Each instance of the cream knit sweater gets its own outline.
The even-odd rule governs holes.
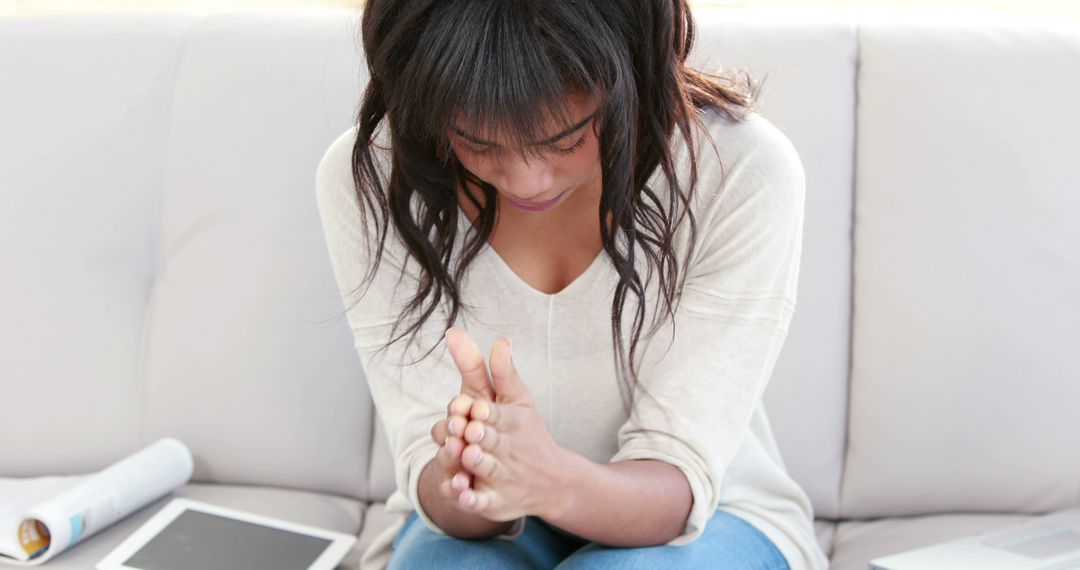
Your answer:
[[[756,112],[743,122],[731,122],[715,111],[702,115],[705,130],[696,130],[699,181],[693,208],[699,232],[686,283],[673,326],[669,318],[656,336],[641,339],[641,379],[651,397],[636,397],[629,415],[622,405],[614,368],[610,310],[617,274],[603,251],[585,272],[557,294],[546,294],[529,286],[486,244],[466,275],[460,291],[467,309],[455,324],[466,329],[486,356],[498,336],[513,337],[515,364],[536,402],[549,432],[560,445],[599,463],[651,458],[678,466],[690,483],[694,502],[682,534],[668,544],[683,545],[695,540],[718,507],[752,522],[776,544],[794,569],[824,570],[829,565],[814,537],[812,507],[806,494],[788,475],[778,451],[761,398],[783,344],[795,306],[802,238],[805,180],[802,163],[787,136]],[[319,165],[316,182],[318,203],[329,253],[373,399],[387,433],[394,458],[397,487],[385,506],[396,521],[378,536],[363,557],[361,568],[382,569],[389,559],[393,539],[413,509],[433,531],[443,533],[418,506],[419,472],[438,450],[430,435],[431,426],[446,415],[446,404],[460,389],[460,378],[443,340],[445,312],[440,311],[426,323],[417,346],[401,341],[377,355],[404,303],[416,292],[418,269],[391,226],[379,271],[367,290],[356,290],[370,263],[365,234],[374,226],[361,220],[350,169],[351,151],[357,134],[354,126],[332,143]],[[676,134],[674,148],[680,181],[687,184],[689,172],[685,140]],[[657,307],[655,276],[649,276],[645,323],[651,323]],[[687,224],[681,225],[674,244],[680,260],[690,242]],[[628,335],[637,299],[630,293],[624,311],[624,335]],[[458,253],[471,223],[459,209]],[[658,168],[648,184],[662,196],[667,186]],[[434,343],[439,345],[426,360],[408,366]],[[388,172],[385,153],[378,154],[383,176]],[[516,537],[523,529],[518,523],[503,539]],[[647,277],[643,259],[638,267],[643,280]]]

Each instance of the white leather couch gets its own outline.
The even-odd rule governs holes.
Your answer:
[[[195,453],[195,477],[176,494],[360,535],[344,567],[354,568],[363,548],[388,521],[381,506],[393,486],[392,464],[343,312],[323,242],[313,187],[316,166],[330,142],[350,126],[365,79],[356,13],[326,12],[217,14],[189,12],[0,18],[0,478],[82,473],[99,469],[161,436],[177,436]],[[763,112],[795,142],[807,172],[807,205],[799,306],[765,399],[787,467],[813,499],[819,540],[838,570],[862,569],[876,556],[973,533],[1080,504],[1080,92],[1080,29],[1053,25],[737,20],[699,9],[696,61],[743,66],[766,79]],[[50,561],[48,568],[89,568],[164,503],[163,499]]]

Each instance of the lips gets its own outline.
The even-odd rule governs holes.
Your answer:
[[[518,201],[508,197],[507,198],[511,203],[520,208],[523,209],[535,211],[544,210],[554,205],[562,196],[561,194],[550,200],[535,204]]]

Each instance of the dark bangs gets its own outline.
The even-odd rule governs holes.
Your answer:
[[[500,135],[513,148],[526,153],[532,143],[553,134],[552,127],[568,126],[580,118],[571,116],[568,94],[598,94],[602,107],[605,96],[613,90],[620,64],[604,58],[619,53],[609,33],[595,33],[605,25],[586,1],[576,5],[567,0],[537,2],[520,0],[493,1],[485,0],[441,1],[434,4],[410,58],[401,68],[388,113],[407,137],[426,140],[442,149],[441,156],[449,157],[447,133],[456,127],[487,140]]]

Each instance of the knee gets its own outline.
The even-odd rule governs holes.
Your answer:
[[[485,570],[493,568],[515,568],[532,569],[533,565],[529,558],[509,541],[494,539],[472,541],[444,536],[436,540],[424,541],[420,543],[409,543],[404,541],[393,551],[387,570],[408,569],[424,570],[428,569]]]
[[[653,548],[615,548],[592,543],[576,551],[565,559],[557,566],[555,570],[618,570],[649,569],[663,567],[663,564],[657,565],[661,561],[649,555],[655,553]]]

